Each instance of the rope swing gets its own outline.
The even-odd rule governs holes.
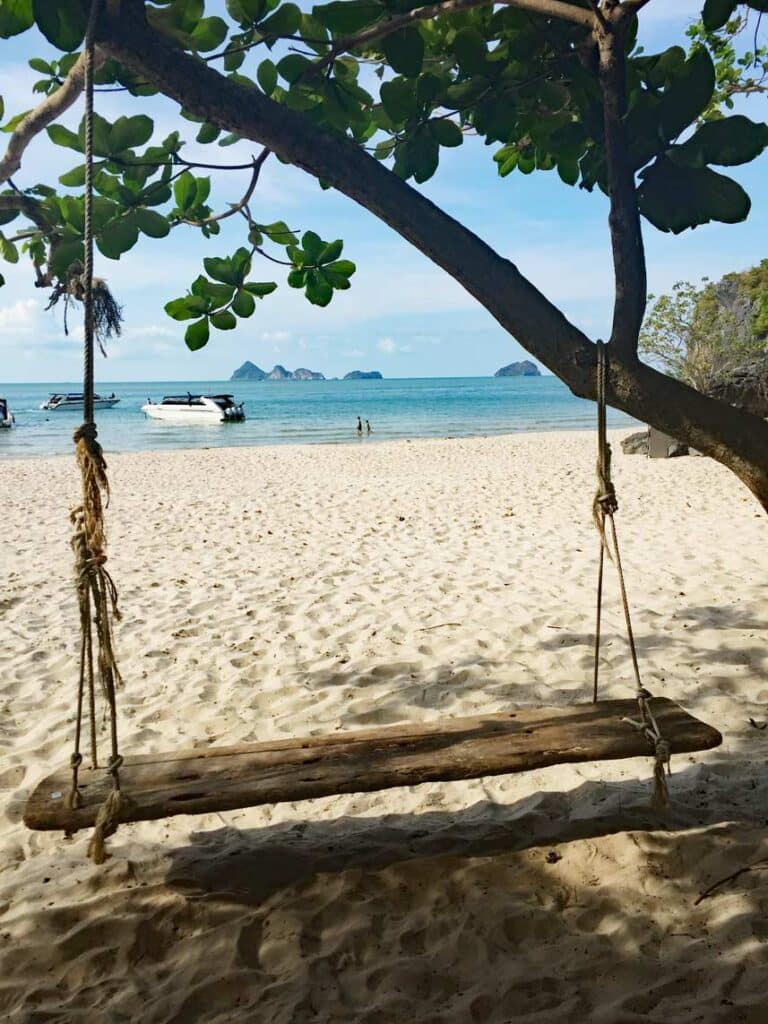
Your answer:
[[[654,752],[654,791],[651,803],[654,808],[660,809],[668,805],[667,774],[669,770],[671,754],[670,744],[662,735],[648,702],[652,695],[642,684],[614,515],[620,508],[611,475],[611,447],[607,439],[606,422],[606,394],[609,370],[608,357],[605,344],[599,339],[596,344],[597,352],[597,382],[598,450],[597,471],[598,485],[593,504],[593,516],[600,540],[596,610],[596,621],[594,651],[593,704],[598,701],[600,643],[605,554],[616,565],[628,643],[634,672],[636,697],[641,720],[626,718],[621,719],[644,734],[651,744]],[[610,529],[610,537],[606,531],[606,520]]]
[[[102,694],[108,709],[110,733],[110,755],[107,767],[112,783],[110,791],[98,813],[94,831],[88,846],[88,856],[98,865],[106,859],[105,839],[116,831],[124,801],[120,786],[120,768],[122,764],[118,741],[115,690],[121,679],[114,652],[112,622],[120,617],[116,587],[105,565],[107,560],[104,509],[110,497],[106,462],[98,440],[94,414],[94,372],[95,318],[93,262],[93,111],[94,32],[102,0],[93,0],[85,40],[85,184],[84,207],[84,262],[81,279],[84,314],[84,366],[83,375],[84,421],[74,434],[75,449],[82,480],[82,503],[70,513],[74,531],[71,543],[74,552],[81,638],[74,749],[70,759],[72,775],[68,804],[73,810],[81,806],[82,796],[79,787],[79,770],[83,760],[81,745],[85,690],[87,685],[90,722],[91,767],[98,768],[95,681],[94,661]],[[97,656],[94,660],[94,632]],[[72,267],[69,276],[78,269]]]

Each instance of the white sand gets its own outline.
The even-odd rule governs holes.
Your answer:
[[[622,505],[619,522],[645,682],[723,730],[724,746],[708,753],[674,758],[673,801],[665,825],[648,810],[650,759],[552,768],[525,774],[122,827],[110,843],[111,859],[99,869],[85,859],[86,838],[27,832],[21,822],[23,803],[35,782],[70,755],[77,640],[66,510],[78,492],[72,459],[3,462],[3,528],[0,563],[0,1019],[12,1021],[383,1023],[535,1022],[550,1024],[761,1022],[768,1020],[768,870],[745,871],[696,906],[697,894],[721,877],[768,859],[768,732],[750,726],[768,718],[767,516],[729,473],[703,457],[655,462],[616,451],[615,472]],[[114,496],[109,513],[111,568],[121,590],[122,740],[126,754],[216,742],[228,743],[580,700],[588,697],[597,541],[590,519],[595,439],[583,433],[485,439],[122,455],[109,460]],[[603,668],[605,696],[631,695],[631,672],[612,577]]]

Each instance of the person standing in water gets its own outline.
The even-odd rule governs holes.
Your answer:
[[[358,414],[357,421],[356,431],[358,435],[358,436],[362,436],[362,430],[363,430],[360,416]]]
[[[368,419],[365,420],[366,432],[369,436],[372,431],[372,428]]]

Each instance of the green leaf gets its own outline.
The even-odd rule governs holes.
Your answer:
[[[161,238],[167,236],[170,230],[170,225],[167,219],[157,212],[143,207],[138,207],[133,211],[139,228],[142,232],[150,237],[157,238]]]
[[[218,137],[220,133],[220,127],[210,123],[204,123],[200,129],[196,137],[196,142],[203,144],[209,144],[214,142]]]
[[[409,27],[391,33],[384,38],[381,45],[384,53],[393,70],[408,77],[417,77],[421,71],[425,52],[424,40],[417,28]]]
[[[310,303],[323,307],[327,306],[331,301],[333,294],[333,288],[320,272],[310,271],[307,275],[305,294]]]
[[[14,116],[4,125],[3,125],[1,130],[5,133],[12,133],[30,111],[24,111]]]
[[[54,144],[82,152],[82,148],[80,139],[77,133],[73,132],[59,124],[51,124],[46,130],[49,137]]]
[[[707,168],[680,167],[663,157],[641,173],[642,182],[638,191],[639,208],[642,214],[661,231],[670,231],[676,234],[713,220],[728,223],[737,223],[747,218],[751,204],[749,196],[738,183]]]
[[[85,164],[76,167],[62,175],[58,179],[61,184],[68,187],[79,187],[84,185],[85,179]]]
[[[54,74],[54,70],[49,63],[39,58],[32,58],[27,62],[30,68],[42,74],[50,76]],[[3,2],[2,7],[7,6]]]
[[[558,174],[563,182],[572,186],[576,185],[579,179],[580,174],[578,160],[573,158],[564,156],[559,159],[557,166]]]
[[[236,315],[242,318],[247,318],[253,314],[255,307],[255,301],[253,295],[244,288],[238,290],[232,302],[232,309]]]
[[[93,147],[95,155],[102,157],[107,157],[111,155],[110,144],[111,124],[97,113],[93,114]],[[80,152],[84,152],[85,146],[85,118],[83,118],[78,129],[78,148]]]
[[[262,298],[276,290],[277,286],[276,282],[246,282],[244,287],[250,294],[259,298]]]
[[[321,24],[337,34],[353,33],[375,21],[385,13],[386,8],[373,0],[338,0],[324,5],[313,7],[312,14]]]
[[[184,171],[174,183],[174,196],[177,207],[184,212],[193,205],[197,194],[197,187],[194,176],[188,171]]]
[[[383,107],[394,123],[400,124],[406,121],[416,113],[416,98],[413,83],[403,78],[396,78],[382,84],[380,94]]]
[[[226,258],[220,258],[210,257],[204,259],[204,267],[209,276],[215,280],[230,285],[235,286],[240,284],[241,277],[237,270],[234,268],[231,260]]]
[[[18,251],[15,245],[0,234],[0,256],[7,262],[13,264],[17,263],[19,258]]]
[[[34,19],[32,5],[32,0],[3,0],[0,4],[0,37],[8,38],[26,31],[32,26]]]
[[[71,52],[78,48],[84,38],[87,22],[89,5],[83,0],[32,0],[32,8],[36,24],[48,41],[62,51]]]
[[[259,32],[263,35],[293,35],[298,31],[301,20],[301,11],[294,3],[283,3],[268,17],[259,23]]]
[[[275,65],[271,60],[268,59],[261,62],[257,71],[257,80],[262,90],[267,96],[271,96],[277,84],[277,69]]]
[[[195,281],[192,286],[192,291],[195,296],[209,300],[216,308],[222,306],[230,302],[234,293],[234,286],[230,284],[219,283],[207,280],[204,276],[200,275]]]
[[[710,102],[715,86],[715,69],[708,51],[702,47],[696,49],[674,77],[671,84],[664,92],[659,109],[662,130],[667,141],[674,139],[704,111]]]
[[[67,196],[60,198],[59,204],[64,221],[72,226],[79,234],[83,232],[84,224],[84,202],[82,198],[78,198]]]
[[[714,31],[724,26],[736,9],[737,4],[737,0],[706,0],[703,8],[702,15],[704,26],[708,32]]]
[[[82,263],[84,259],[84,248],[81,240],[71,240],[62,242],[54,248],[51,260],[51,268],[56,277],[61,278],[65,277],[71,265],[76,262]]]
[[[754,122],[742,115],[736,115],[704,123],[691,138],[681,145],[672,148],[667,155],[676,163],[691,166],[704,166],[712,163],[724,166],[732,166],[749,162],[759,155],[768,145],[768,125]]]
[[[139,231],[135,217],[129,214],[112,221],[96,236],[96,244],[100,252],[105,256],[112,259],[119,259],[121,255],[130,250],[138,240]]]
[[[321,254],[325,247],[323,242],[319,236],[313,231],[306,231],[302,237],[302,247],[306,255],[305,262],[313,263],[317,263]]]
[[[482,73],[485,69],[488,54],[486,41],[479,31],[472,27],[466,27],[459,30],[456,34],[453,45],[453,49],[459,65],[460,71],[467,76]]]
[[[175,320],[182,321],[199,316],[199,311],[192,310],[185,298],[178,298],[166,303],[164,307],[166,313]]]
[[[152,135],[154,128],[154,124],[151,118],[145,115],[130,116],[120,116],[111,127],[109,135],[109,142],[110,152],[114,154],[141,146],[148,142]]]
[[[185,332],[185,342],[188,348],[192,351],[196,351],[204,347],[207,343],[209,339],[209,325],[207,316],[188,326]]]
[[[333,262],[341,253],[343,249],[343,240],[335,240],[324,247],[317,261],[321,265]]]
[[[349,278],[356,270],[356,265],[351,260],[339,260],[324,266],[324,271],[342,275]]]
[[[277,69],[282,77],[291,84],[297,81],[307,70],[311,68],[313,62],[309,59],[299,54],[289,54],[278,62]]]
[[[200,18],[189,37],[191,48],[199,52],[208,52],[217,48],[223,43],[226,38],[228,31],[226,23],[220,18],[216,16]]]
[[[289,286],[293,288],[304,288],[306,281],[306,274],[305,270],[295,269],[289,272],[287,279]]]
[[[412,175],[417,183],[422,183],[428,180],[436,171],[439,161],[439,145],[427,126],[422,126],[416,131],[409,138],[396,152],[395,171],[403,177],[408,177]]]
[[[234,314],[228,310],[223,311],[210,315],[210,321],[213,326],[220,330],[233,330],[237,325],[237,320]]]
[[[456,147],[461,145],[463,141],[463,134],[459,125],[452,121],[447,119],[433,119],[429,121],[430,130],[433,136],[441,146],[448,147]]]

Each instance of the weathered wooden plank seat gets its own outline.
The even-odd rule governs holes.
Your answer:
[[[651,752],[648,740],[621,718],[637,716],[637,702],[629,699],[562,707],[525,708],[514,712],[392,726],[299,739],[279,740],[232,747],[215,747],[126,758],[120,773],[122,790],[128,801],[120,816],[121,822],[152,820],[179,814],[196,814],[342,794],[527,771],[555,764],[644,756]],[[64,768],[40,782],[28,800],[23,821],[32,829],[73,831],[93,825],[112,782],[103,770],[80,769],[82,806],[71,810],[67,805],[72,773]],[[668,740],[673,754],[707,749],[720,745],[722,735],[666,698],[652,698],[649,703],[663,736]]]

